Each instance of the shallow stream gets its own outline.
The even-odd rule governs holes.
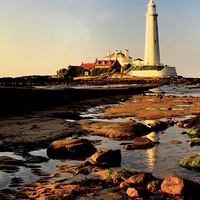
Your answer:
[[[153,149],[143,150],[125,150],[123,146],[119,143],[127,141],[118,141],[98,136],[88,136],[83,138],[95,140],[101,140],[101,145],[96,146],[97,150],[102,148],[109,149],[121,149],[122,155],[122,162],[120,168],[131,170],[150,172],[156,177],[164,179],[169,176],[173,175],[188,179],[195,181],[200,181],[200,174],[196,172],[190,171],[179,166],[180,161],[187,156],[200,152],[200,147],[197,146],[190,148],[186,140],[190,139],[185,135],[179,133],[188,130],[179,128],[176,126],[170,127],[161,134],[159,133],[151,133],[147,136],[151,139],[159,138],[159,142]],[[12,173],[0,172],[0,188],[9,187],[14,189],[31,182],[33,182],[45,176],[45,174],[49,174],[56,173],[56,165],[62,164],[71,165],[82,163],[84,161],[70,160],[63,161],[50,159],[48,162],[38,164],[34,164],[34,168],[30,168],[20,167],[19,171]],[[154,92],[165,92],[165,95],[184,96],[200,96],[200,88],[193,86],[177,86],[172,85],[168,86],[163,86],[159,88],[150,90]],[[97,118],[104,106],[98,106],[87,111],[81,114],[82,117],[89,118],[93,120],[101,120]],[[0,156],[7,156],[19,159],[24,159],[20,156],[16,155],[11,152],[0,152]],[[44,150],[33,151],[29,153],[33,155],[47,157],[45,148]],[[107,120],[105,119],[102,121],[119,122],[125,122],[126,118],[120,118],[116,119],[111,119]],[[176,140],[182,142],[181,144],[173,144],[168,142],[171,140]],[[192,117],[190,116],[186,116],[181,118],[172,118],[172,120],[181,120]],[[69,176],[69,174],[62,174],[61,178],[65,176]],[[83,178],[81,174],[75,178]],[[159,119],[158,120],[164,121],[167,119]],[[140,121],[141,123],[145,123],[145,121]],[[65,119],[69,121],[73,119]],[[90,157],[86,160],[90,161]]]

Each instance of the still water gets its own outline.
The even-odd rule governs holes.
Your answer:
[[[176,126],[170,127],[161,134],[159,133],[150,133],[147,137],[153,140],[158,137],[160,143],[153,148],[146,150],[125,150],[123,146],[120,145],[121,142],[127,142],[125,141],[118,141],[98,136],[87,136],[83,138],[95,140],[101,140],[101,145],[96,146],[97,150],[102,148],[109,149],[121,149],[122,157],[122,162],[120,167],[129,170],[133,170],[151,172],[155,177],[164,179],[169,176],[173,175],[196,181],[200,180],[199,173],[190,171],[186,169],[182,168],[178,165],[181,160],[187,156],[200,152],[200,147],[197,146],[190,148],[186,140],[190,139],[185,135],[179,133],[188,130],[179,128]],[[43,177],[47,174],[56,173],[56,165],[62,164],[71,165],[83,163],[83,161],[70,160],[64,161],[51,159],[47,162],[35,164],[31,168],[21,167],[16,173],[10,173],[0,172],[0,188],[9,187],[14,188],[18,188],[28,183],[33,182]],[[169,86],[163,86],[159,88],[150,90],[156,92],[163,92],[167,95],[182,96],[200,96],[200,88],[193,86],[180,86],[171,85]],[[99,107],[92,108],[81,114],[81,116],[95,120],[99,120],[98,116],[105,107],[103,106],[97,106]],[[36,151],[32,151],[31,155],[47,157],[46,153],[46,149]],[[19,159],[23,159],[23,158],[10,152],[0,152],[0,156],[7,156]],[[103,119],[103,121],[120,122],[125,122],[126,118],[120,118],[116,119],[108,119],[110,120]],[[182,142],[181,144],[172,144],[168,142],[171,140],[176,140]],[[181,118],[174,118],[171,120],[181,120],[192,117],[190,116],[186,116]],[[157,119],[164,121],[167,119]],[[145,120],[140,122],[145,124]],[[86,160],[90,161],[90,157]],[[65,120],[71,120],[70,118]],[[66,174],[61,176],[67,176]]]

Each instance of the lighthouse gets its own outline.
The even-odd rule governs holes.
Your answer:
[[[159,43],[158,24],[157,19],[158,15],[156,12],[156,6],[153,0],[150,0],[149,4],[148,5],[148,9],[146,15],[146,26],[145,45],[145,50],[144,61],[144,65],[160,65],[160,58]]]

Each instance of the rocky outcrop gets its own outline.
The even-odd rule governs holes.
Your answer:
[[[122,139],[126,140],[127,139],[133,139],[137,137],[140,137],[151,132],[152,131],[151,128],[147,127],[147,126],[140,123],[134,122],[127,123],[119,122],[115,123],[105,122],[98,122],[86,120],[81,120],[77,123],[82,126],[80,127],[84,130],[87,130],[90,134],[91,135],[98,135],[114,139],[118,140]]]
[[[96,149],[88,140],[80,138],[81,139],[68,139],[55,141],[51,143],[47,149],[47,154],[49,158],[63,159],[74,158],[82,158],[91,155],[95,152],[96,152]]]
[[[58,166],[58,171],[61,173],[74,173],[70,177],[63,179],[59,179],[55,180],[50,183],[43,183],[37,182],[29,184],[24,187],[20,189],[19,193],[16,195],[16,199],[76,199],[82,196],[81,199],[100,199],[104,200],[111,199],[119,200],[126,199],[149,199],[150,194],[153,199],[161,199],[165,198],[172,197],[176,199],[190,199],[194,200],[199,199],[199,193],[200,185],[197,183],[177,177],[169,177],[163,181],[154,177],[151,173],[140,172],[136,171],[130,171],[122,169],[110,169],[103,167],[97,166],[87,161],[79,165],[62,165]],[[91,179],[85,178],[82,180],[77,180],[75,175],[82,174],[86,175],[91,173],[96,175],[100,175],[98,179],[92,178]],[[49,175],[49,178],[56,176]]]
[[[192,181],[186,180],[175,176],[171,176],[171,177],[166,178],[163,182],[161,186],[161,192],[162,192],[164,197],[166,197],[170,195],[180,196],[184,196],[186,198],[190,197],[190,198],[194,199],[198,199],[199,197],[199,195],[200,185]]]
[[[134,139],[134,143],[133,144],[129,144],[125,145],[125,149],[128,150],[142,149],[146,149],[153,148],[155,145],[155,143],[151,140],[147,138],[138,137]]]
[[[91,157],[92,162],[95,164],[102,166],[110,166],[108,167],[119,166],[121,163],[121,150],[117,149],[119,150],[107,150],[103,148],[101,149],[93,155]]]

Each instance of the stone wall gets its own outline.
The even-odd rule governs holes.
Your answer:
[[[143,70],[133,71],[129,72],[129,75],[135,76],[146,77],[155,77],[170,76],[177,76],[176,68],[174,67],[165,67],[164,69],[160,71],[154,70]]]

